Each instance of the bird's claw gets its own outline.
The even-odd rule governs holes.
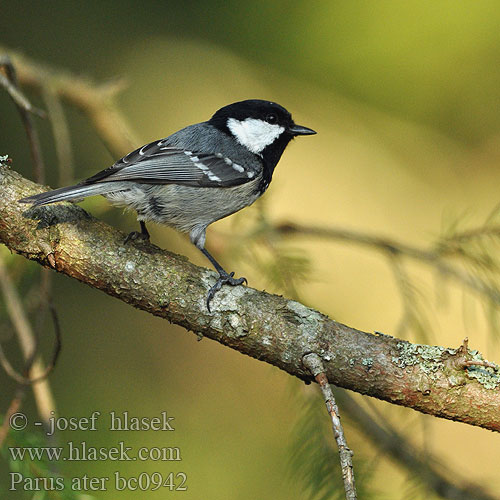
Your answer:
[[[233,286],[238,285],[244,283],[248,286],[248,282],[246,278],[244,277],[242,277],[237,279],[233,279],[234,273],[235,272],[231,272],[228,277],[232,279],[231,280],[227,282],[229,284]]]
[[[211,288],[208,294],[206,303],[208,311],[211,312],[210,305],[211,300],[212,300],[217,292],[221,289],[223,285],[227,284],[233,286],[244,284],[242,283],[248,284],[247,279],[243,277],[239,278],[234,278],[234,271],[229,274],[225,273],[220,273],[219,277],[217,281]]]
[[[135,240],[144,241],[149,241],[150,238],[148,234],[144,234],[143,232],[134,231],[130,233],[129,233],[125,239],[124,244],[128,243],[130,241],[137,241]]]

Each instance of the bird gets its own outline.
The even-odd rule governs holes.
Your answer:
[[[209,120],[185,127],[163,139],[151,142],[131,152],[117,161],[111,166],[76,184],[23,198],[19,202],[40,206],[63,201],[76,202],[93,195],[103,195],[111,204],[135,210],[141,231],[130,233],[124,242],[136,239],[149,240],[150,236],[145,222],[152,222],[166,225],[189,234],[190,240],[209,260],[219,275],[215,284],[210,288],[206,301],[207,310],[211,313],[210,302],[223,285],[237,286],[247,282],[246,278],[234,278],[234,272],[228,273],[205,248],[206,230],[209,225],[254,203],[267,189],[272,179],[275,168],[288,144],[294,137],[317,134],[313,129],[295,124],[289,111],[275,102],[258,99],[250,99],[229,104],[217,110]]]

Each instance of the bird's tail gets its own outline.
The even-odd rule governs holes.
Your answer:
[[[21,203],[30,203],[34,206],[39,206],[62,201],[78,201],[90,196],[108,193],[113,189],[110,189],[110,183],[100,183],[87,185],[81,184],[65,187],[42,193],[34,195],[18,200]]]

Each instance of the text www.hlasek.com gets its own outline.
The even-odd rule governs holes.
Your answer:
[[[65,447],[9,447],[10,458],[15,461],[29,459],[33,461],[47,460],[52,461],[136,461],[182,461],[180,448],[176,447],[140,447],[135,454],[132,447],[126,446],[123,441],[118,442],[117,446],[108,448],[102,447],[98,448],[90,446],[85,442],[76,443],[70,440],[67,444],[67,452],[65,453]]]

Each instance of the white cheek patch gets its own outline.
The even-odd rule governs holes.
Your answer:
[[[248,118],[242,121],[230,117],[227,122],[228,128],[238,142],[244,146],[253,153],[260,154],[264,149],[275,141],[284,131],[284,127],[277,124],[271,124],[263,120],[252,118]]]

